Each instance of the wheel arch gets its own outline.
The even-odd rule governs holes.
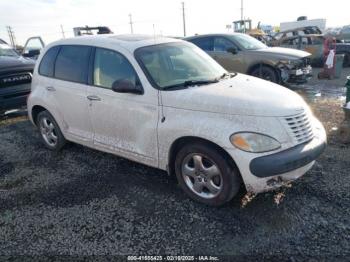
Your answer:
[[[185,144],[192,143],[200,143],[205,144],[214,148],[219,152],[222,153],[225,158],[232,167],[238,170],[239,175],[241,178],[241,175],[239,169],[234,160],[224,148],[213,142],[206,139],[200,137],[190,136],[184,136],[186,137],[181,137],[176,139],[172,144],[170,147],[168,157],[168,173],[171,175],[175,175],[175,160],[177,153]]]
[[[262,63],[258,63],[251,65],[247,71],[247,74],[251,75],[251,74],[254,70],[259,68],[261,66],[269,67],[271,69],[275,71],[278,77],[279,78],[280,78],[280,74],[279,73],[278,68],[277,68],[272,64],[265,62],[260,62]]]
[[[32,107],[30,114],[34,124],[37,125],[37,117],[39,113],[44,111],[48,111],[49,110],[44,107],[40,105],[36,105]]]
[[[274,65],[263,61],[263,62],[255,64],[249,67],[249,68],[247,72],[248,75],[251,75],[256,68],[257,70],[260,66],[264,66],[269,68],[273,70],[276,74],[278,81],[279,83],[281,80],[281,73],[279,69],[275,66]]]

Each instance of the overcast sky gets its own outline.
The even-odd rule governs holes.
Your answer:
[[[8,41],[6,26],[9,25],[13,27],[18,44],[23,44],[26,38],[40,34],[47,43],[62,37],[60,26],[62,23],[66,36],[73,36],[72,28],[76,26],[91,26],[104,25],[108,26],[117,34],[130,33],[129,16],[131,12],[134,23],[134,33],[151,34],[155,33],[172,36],[183,36],[181,0],[43,0],[0,0],[0,38]],[[265,24],[277,25],[281,22],[296,20],[298,16],[306,15],[309,19],[320,18],[327,18],[327,26],[332,27],[350,24],[350,18],[349,14],[350,0],[334,0],[330,1],[310,0],[244,0],[244,16],[252,19],[254,27],[260,21]],[[226,25],[232,23],[232,21],[240,19],[240,0],[184,0],[186,12],[187,35],[199,33],[227,32]]]

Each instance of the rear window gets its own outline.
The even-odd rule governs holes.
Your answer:
[[[54,66],[56,57],[59,50],[59,46],[55,46],[55,47],[50,48],[45,54],[40,63],[39,70],[39,74],[44,76],[53,77],[54,73]]]
[[[83,83],[87,83],[88,72],[89,56],[90,58],[91,47],[85,46],[62,46],[56,60],[54,77],[60,79],[74,82]]]

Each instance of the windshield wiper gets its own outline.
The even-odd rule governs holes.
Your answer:
[[[172,85],[167,86],[162,88],[162,90],[174,90],[182,88],[186,88],[190,86],[206,85],[207,84],[217,83],[218,81],[218,79],[212,79],[208,80],[188,80],[178,84]]]
[[[202,85],[214,83],[216,83],[219,81],[216,79],[212,79],[210,80],[190,80],[186,81],[183,83],[185,87],[198,85]]]

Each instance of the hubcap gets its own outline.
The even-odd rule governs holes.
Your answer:
[[[56,146],[58,138],[56,133],[54,124],[48,118],[44,117],[40,119],[40,131],[42,136],[44,140],[48,145],[52,147]]]
[[[197,153],[193,153],[185,157],[182,164],[182,176],[188,188],[193,192],[199,196],[208,199],[214,198],[221,192],[223,185],[222,175],[217,165],[208,157],[204,155]]]

